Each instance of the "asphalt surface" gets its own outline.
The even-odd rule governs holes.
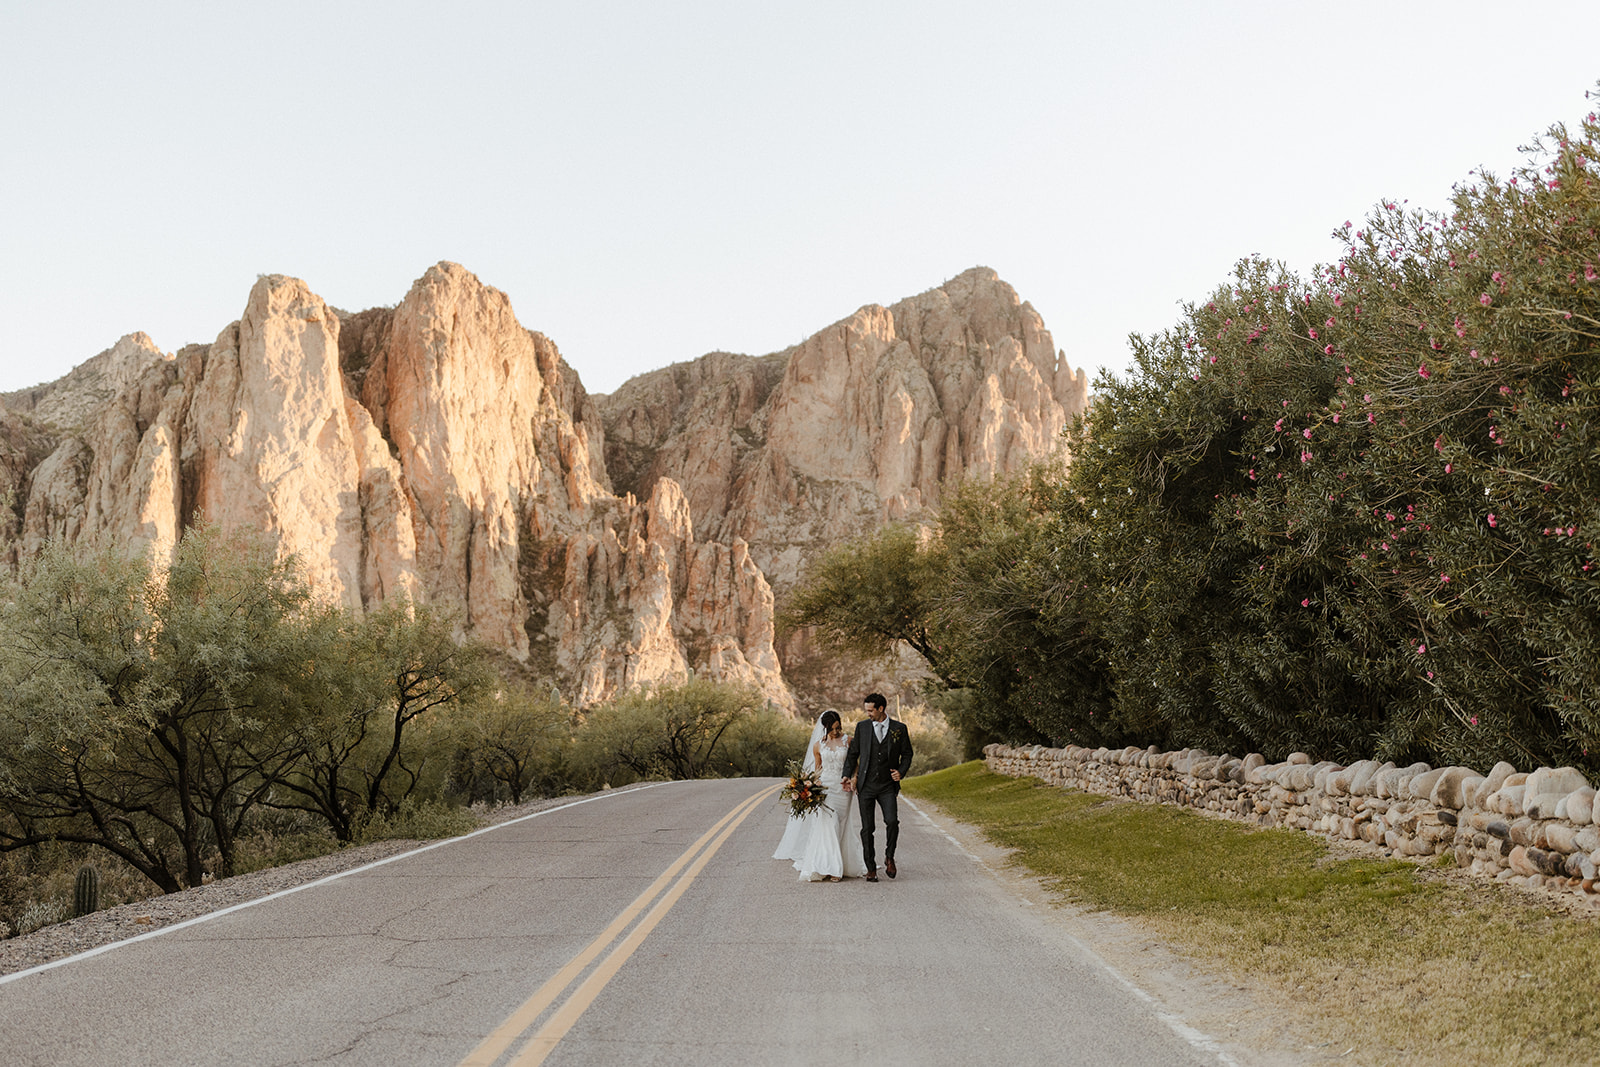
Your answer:
[[[740,805],[775,784],[771,779],[670,783],[618,792],[499,826],[219,916],[0,984],[0,1065],[141,1064],[183,1065],[438,1064],[537,1062],[553,1065],[650,1064],[1231,1064],[1211,1041],[1156,1009],[1042,916],[1022,905],[928,818],[904,804],[897,880],[799,884],[790,865],[769,858],[784,828],[784,806],[769,795],[738,821]]]

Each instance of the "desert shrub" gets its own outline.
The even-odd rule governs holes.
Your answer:
[[[581,790],[607,784],[615,786],[648,779],[689,779],[719,776],[728,765],[723,745],[725,736],[738,720],[751,718],[766,703],[753,688],[690,677],[685,683],[631,691],[587,712],[576,739],[572,759],[572,778]]]
[[[568,787],[568,756],[572,738],[572,713],[554,694],[510,686],[480,697],[456,713],[452,725],[454,756],[447,790],[470,803],[521,803],[525,797],[561,795]]]
[[[373,813],[359,824],[356,843],[363,844],[384,840],[424,840],[451,837],[472,831],[478,827],[478,820],[469,809],[437,799],[412,797],[404,800],[391,811]]]
[[[788,761],[803,758],[803,750],[809,737],[811,726],[769,706],[763,706],[750,714],[736,719],[725,734],[718,754],[718,774],[732,777],[769,777],[783,775]]]

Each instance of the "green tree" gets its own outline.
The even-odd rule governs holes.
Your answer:
[[[233,873],[238,828],[296,754],[296,726],[307,705],[296,696],[315,659],[314,628],[307,625],[307,593],[291,559],[279,559],[259,540],[202,526],[186,533],[164,571],[108,549],[77,558],[65,546],[51,546],[28,570],[4,609],[0,678],[7,695],[0,709],[0,851],[52,841],[89,843],[117,854],[167,892],[202,882],[209,847],[217,849],[221,875]]]
[[[812,565],[780,614],[780,624],[789,630],[812,626],[823,649],[869,661],[887,658],[901,642],[918,654],[934,674],[947,682],[943,658],[930,631],[933,590],[938,567],[917,527],[895,524],[829,550]]]
[[[315,712],[298,720],[298,758],[277,775],[272,807],[311,811],[324,818],[339,841],[354,841],[362,819],[391,815],[420,788],[428,761],[436,758],[433,746],[414,743],[419,722],[459,706],[463,701],[489,688],[493,678],[484,648],[454,636],[452,616],[397,597],[359,618],[345,614],[320,620],[327,631],[317,669],[307,684]]]
[[[571,740],[571,713],[558,699],[518,687],[480,696],[459,711],[456,726],[457,768],[452,776],[459,782],[471,783],[486,780],[494,784],[487,799],[505,798],[517,805],[531,792],[552,796],[565,788],[566,750]]]
[[[1082,544],[1086,525],[1073,517],[1062,464],[1051,461],[993,480],[971,480],[948,495],[938,515],[934,628],[952,680],[971,693],[964,699],[935,702],[950,708],[969,748],[991,739],[1020,743],[1070,740],[1083,744],[1116,744],[1126,732],[1113,718],[1098,602],[1090,585],[1089,557]]]

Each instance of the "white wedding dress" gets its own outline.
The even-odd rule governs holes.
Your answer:
[[[831,746],[825,738],[817,743],[822,758],[819,765],[821,782],[827,789],[826,802],[832,811],[818,809],[804,817],[789,816],[783,837],[773,858],[792,861],[801,881],[818,881],[830,878],[859,877],[866,873],[861,843],[853,815],[856,804],[854,795],[843,790],[840,784],[849,740],[841,737]],[[812,762],[808,753],[807,765]]]

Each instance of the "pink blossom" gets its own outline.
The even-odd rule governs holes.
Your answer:
[[[1319,338],[1316,330],[1314,327],[1308,329],[1309,337],[1314,340]]]
[[[1453,466],[1451,463],[1447,462],[1444,468],[1444,472],[1447,474],[1453,473]]]
[[[1308,440],[1312,438],[1312,430],[1309,428],[1302,430],[1302,436]]]
[[[1473,726],[1477,726],[1479,721],[1477,717],[1475,716],[1469,718],[1469,724]]]
[[[1419,644],[1416,649],[1416,655],[1424,655],[1426,652],[1426,648],[1425,644]]]
[[[1302,607],[1309,607],[1310,603],[1309,598],[1305,598],[1307,599],[1303,599],[1301,603]]]
[[[1419,366],[1418,372],[1420,378],[1427,379],[1431,376],[1425,364]]]
[[[1450,580],[1450,578],[1447,574],[1441,573],[1440,576],[1441,583],[1448,584]]]
[[[1482,293],[1479,298],[1479,303],[1484,306],[1488,306],[1493,302],[1489,293]]]
[[[1393,522],[1396,518],[1395,514],[1391,513],[1386,513],[1385,516],[1386,521]]]
[[[1585,266],[1585,279],[1590,282],[1597,280],[1597,274],[1593,265],[1587,264]]]
[[[1336,412],[1332,417],[1332,422],[1336,424],[1340,423],[1340,415]]]
[[[1330,343],[1324,347],[1324,351],[1325,355],[1332,356],[1334,353],[1334,346]]]
[[[1498,526],[1497,517],[1494,513],[1488,513],[1486,517],[1487,524],[1492,528],[1494,528]]]

